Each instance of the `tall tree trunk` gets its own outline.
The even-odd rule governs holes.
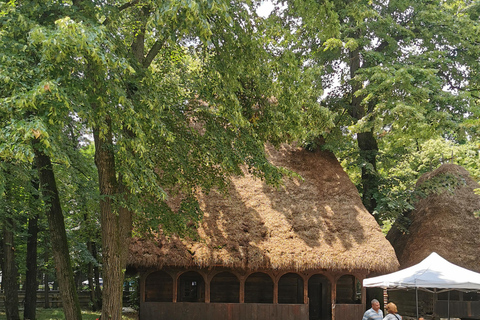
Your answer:
[[[63,308],[66,320],[81,320],[81,310],[79,304],[78,297],[74,281],[74,277],[71,264],[63,213],[61,208],[59,196],[52,165],[50,158],[39,149],[39,141],[35,140],[34,144],[35,160],[44,202],[46,206],[46,213],[48,221],[56,273],[59,284],[60,294],[62,300]]]
[[[45,291],[44,289],[44,308],[46,309],[50,308],[50,304],[49,293],[50,289],[48,284],[49,280],[48,274],[47,270],[45,270],[43,279]],[[47,264],[49,260],[49,244],[47,239],[45,239],[44,250],[44,260],[45,264]]]
[[[122,299],[124,275],[125,270],[132,225],[132,215],[130,211],[122,207],[115,207],[114,198],[118,199],[124,195],[124,191],[116,176],[115,161],[113,147],[113,138],[110,128],[110,119],[106,118],[106,123],[109,128],[106,133],[100,135],[98,129],[94,130],[95,150],[95,162],[97,166],[101,198],[100,205],[102,232],[102,254],[103,276],[102,315],[102,319],[117,320],[121,320]]]
[[[360,152],[360,158],[362,162],[361,172],[362,192],[362,201],[367,210],[371,213],[373,213],[377,204],[375,197],[378,191],[378,178],[376,172],[376,159],[378,152],[378,147],[376,139],[373,133],[373,128],[371,130],[357,134],[357,142]],[[352,117],[358,121],[367,115],[366,108],[362,103],[363,97],[355,95],[355,92],[361,89],[362,83],[353,80],[357,72],[360,68],[360,51],[358,49],[350,52],[350,73],[352,89],[352,95],[351,104],[349,112]]]
[[[95,265],[93,269],[94,271],[95,291],[95,298],[96,310],[101,310],[102,306],[102,290],[100,282],[100,271],[98,265]],[[95,241],[92,246],[92,253],[96,261],[98,261],[97,243],[96,245]]]
[[[28,223],[27,253],[26,262],[26,280],[24,312],[24,320],[28,319],[32,320],[36,319],[36,307],[38,283],[37,282],[37,252],[38,230],[38,213],[36,212],[29,218]],[[35,190],[39,190],[39,185],[38,181],[32,181],[32,184]],[[34,199],[38,199],[37,195]]]
[[[357,135],[358,144],[360,151],[360,156],[366,164],[362,166],[362,176],[361,174],[363,188],[362,197],[362,201],[367,210],[371,213],[373,213],[377,205],[376,196],[378,192],[378,180],[376,162],[376,157],[378,153],[378,145],[372,131],[368,132],[364,132]]]
[[[96,311],[101,310],[101,290],[99,280],[99,270],[98,266],[91,262],[88,265],[88,281],[90,293],[90,298],[92,306],[92,311]],[[91,241],[87,241],[87,247],[92,256],[96,260],[98,260],[97,252],[96,247],[96,243]]]
[[[19,307],[18,291],[17,274],[17,270],[15,260],[14,231],[14,222],[12,218],[8,216],[9,213],[7,209],[5,213],[7,216],[4,220],[3,231],[4,258],[3,279],[3,287],[5,294],[5,308],[7,320],[20,320],[18,307]]]

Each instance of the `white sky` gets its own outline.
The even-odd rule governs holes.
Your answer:
[[[263,17],[268,17],[268,16],[274,8],[274,6],[272,2],[270,1],[263,1],[259,8],[257,10],[257,14]]]

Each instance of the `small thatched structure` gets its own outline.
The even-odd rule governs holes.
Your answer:
[[[394,224],[386,237],[395,249],[401,268],[408,267],[420,262],[432,252],[436,252],[441,256],[453,263],[468,269],[480,272],[480,223],[480,219],[473,214],[480,210],[480,195],[474,194],[474,189],[480,188],[479,184],[471,178],[469,173],[463,167],[453,164],[444,164],[437,169],[420,177],[416,186],[417,191],[422,195],[415,204],[415,209],[406,215],[411,224],[403,231]]]
[[[310,291],[317,284],[324,301],[314,310],[310,306],[310,320],[313,312],[332,315],[332,304],[343,302],[336,296],[347,295],[349,303],[357,303],[354,315],[347,313],[349,317],[363,314],[364,308],[359,299],[360,281],[371,272],[389,272],[398,269],[398,263],[393,249],[384,236],[375,220],[363,206],[357,190],[332,153],[325,151],[310,152],[298,147],[284,146],[277,150],[270,147],[266,149],[270,162],[298,173],[303,178],[286,178],[284,185],[278,188],[272,187],[248,174],[242,177],[232,178],[228,197],[213,191],[206,195],[200,193],[199,198],[204,217],[198,228],[198,240],[159,236],[156,240],[134,239],[130,248],[129,265],[141,270],[174,270],[169,271],[175,282],[184,270],[196,270],[208,281],[214,276],[211,272],[232,272],[240,282],[240,304],[248,301],[248,276],[260,272],[267,274],[275,284],[271,303],[282,303],[282,275],[288,274],[301,284],[294,295],[301,297],[293,300],[308,306]],[[325,279],[307,286],[302,284],[310,281],[314,275],[322,275]],[[173,302],[179,302],[180,297],[174,293]],[[350,275],[354,280],[345,280],[344,275]],[[208,284],[205,302],[209,302]],[[298,319],[308,319],[308,311],[303,317]],[[338,306],[335,312],[340,312],[342,307]]]
[[[479,184],[473,180],[465,169],[455,164],[444,164],[435,170],[420,177],[416,185],[416,191],[419,195],[413,211],[405,215],[410,224],[400,229],[399,223],[394,223],[387,237],[395,249],[401,268],[409,267],[421,261],[431,253],[435,252],[452,263],[480,273],[480,219],[474,215],[480,210],[480,195],[474,194],[474,189],[480,188]],[[480,319],[480,294],[455,291],[450,293],[445,292],[438,294],[419,292],[420,312],[429,318],[434,315],[444,317]],[[393,291],[388,293],[390,299],[396,302],[402,314],[415,316],[415,292]]]

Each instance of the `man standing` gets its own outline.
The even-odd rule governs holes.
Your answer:
[[[371,302],[371,306],[373,306],[365,312],[363,317],[362,320],[382,320],[383,318],[383,313],[381,309],[380,311],[380,304],[378,300],[377,299],[373,299]]]

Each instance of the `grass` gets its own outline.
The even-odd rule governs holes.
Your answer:
[[[36,309],[36,320],[66,320],[62,309]],[[96,320],[100,316],[100,312],[82,311],[82,320]],[[121,320],[127,320],[138,319],[134,316],[123,315]],[[0,320],[6,320],[6,315],[4,311],[0,311]],[[23,319],[23,310],[20,313],[20,319]]]

